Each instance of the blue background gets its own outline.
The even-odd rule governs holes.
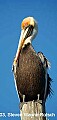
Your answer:
[[[54,93],[51,98],[48,98],[46,104],[46,109],[47,113],[52,113],[57,114],[57,78],[57,74],[56,76],[57,70],[57,0],[28,0],[30,1],[24,0],[0,0],[0,113],[3,112],[7,114],[8,113],[19,113],[19,100],[16,91],[14,82],[14,78],[11,69],[12,69],[12,65],[14,57],[15,56],[18,43],[20,35],[21,29],[20,30],[21,23],[24,18],[28,16],[33,16],[38,22],[38,34],[34,41],[32,42],[33,46],[36,51],[36,52],[41,51],[42,51],[47,58],[48,58],[51,63],[51,69],[48,71],[50,75],[53,80],[52,84],[52,88],[54,92]],[[10,117],[11,118],[5,117],[7,118],[0,117],[1,120],[19,120],[19,118],[17,116],[16,118]],[[55,120],[57,119],[57,115],[56,117],[50,117],[47,119],[51,120]]]

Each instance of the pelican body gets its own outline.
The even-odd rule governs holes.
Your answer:
[[[22,29],[20,38],[17,51],[16,56],[13,63],[13,69],[15,80],[16,86],[18,93],[18,94],[20,98],[20,102],[24,101],[23,100],[23,95],[25,95],[25,99],[26,103],[28,101],[37,100],[37,95],[40,94],[40,99],[42,100],[46,100],[46,99],[48,95],[49,93],[50,95],[50,85],[51,77],[50,79],[49,75],[46,70],[47,70],[49,66],[49,62],[48,61],[40,51],[38,54],[37,54],[34,49],[31,43],[31,42],[35,37],[38,31],[38,26],[36,20],[32,17],[29,17],[25,18],[22,22],[21,27]]]

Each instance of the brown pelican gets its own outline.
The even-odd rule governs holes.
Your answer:
[[[13,69],[15,80],[16,87],[18,92],[19,98],[20,96],[20,100],[22,103],[23,99],[23,95],[25,95],[25,99],[26,103],[28,101],[37,100],[37,95],[40,94],[40,99],[42,100],[46,100],[47,96],[49,95],[51,90],[50,86],[51,78],[50,78],[48,73],[47,70],[50,66],[50,64],[48,60],[43,54],[44,53],[40,52],[36,53],[31,43],[32,41],[35,37],[38,31],[38,26],[36,20],[32,17],[28,17],[26,18],[22,21],[21,28],[22,29],[20,38],[17,51],[16,55],[14,59],[13,65]]]

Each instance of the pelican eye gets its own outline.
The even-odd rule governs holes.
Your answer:
[[[31,25],[27,25],[29,26],[25,27],[25,31],[28,27],[28,30],[25,36],[25,40],[26,39],[30,36],[32,35],[34,27]]]

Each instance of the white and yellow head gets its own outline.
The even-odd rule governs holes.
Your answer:
[[[36,20],[32,17],[29,17],[25,18],[22,22],[21,27],[22,31],[21,29],[21,34],[19,42],[17,51],[15,59],[15,61],[16,63],[18,59],[22,48],[26,45],[24,44],[30,43],[31,43],[31,42],[34,38],[36,35],[38,31],[38,26]]]
[[[34,38],[36,35],[38,31],[38,26],[36,20],[32,17],[28,17],[26,18],[22,21],[21,28],[22,29],[21,33],[24,33],[20,36],[24,38],[22,39],[24,39],[26,40],[24,42],[24,45],[27,40],[27,43],[30,41],[31,44],[31,40],[34,39]],[[27,32],[28,33],[31,31],[31,34],[28,36]],[[27,38],[25,39],[26,34],[27,36]],[[31,28],[31,29],[30,29],[30,28]],[[32,29],[32,31],[31,30]]]

